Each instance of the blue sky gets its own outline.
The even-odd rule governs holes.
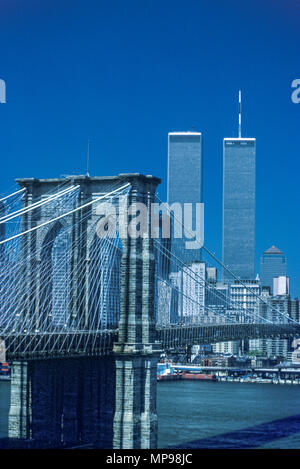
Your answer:
[[[239,88],[243,94],[243,136],[257,138],[257,269],[260,254],[274,243],[287,255],[293,295],[300,295],[299,239],[300,235],[299,207],[300,133],[300,105],[291,101],[291,81],[300,77],[299,54],[300,32],[300,4],[297,0],[271,1],[195,0],[184,2],[176,0],[150,1],[38,0],[0,0],[0,42],[1,46],[0,77],[7,83],[7,103],[0,106],[1,193],[15,188],[14,177],[51,177],[85,172],[86,141],[91,138],[91,175],[109,175],[124,172],[139,172],[159,176],[164,180],[158,191],[162,199],[166,197],[167,155],[167,133],[172,130],[200,130],[203,134],[204,170],[205,235],[207,247],[221,257],[222,205],[222,138],[237,136],[237,97]]]

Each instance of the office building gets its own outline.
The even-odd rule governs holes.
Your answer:
[[[0,363],[6,362],[6,349],[4,340],[1,340],[0,338]]]
[[[206,270],[206,278],[208,283],[216,285],[217,281],[217,268],[215,267],[207,267]]]
[[[283,294],[284,295],[271,296],[267,289],[264,289],[261,296],[262,300],[259,305],[259,315],[269,321],[281,324],[288,323],[290,318],[299,322],[299,299],[291,299],[289,295]],[[250,340],[249,349],[252,351],[257,351],[269,357],[274,356],[287,358],[289,353],[291,352],[292,339],[281,339],[277,338],[271,339],[262,339]]]
[[[202,136],[200,132],[170,132],[168,135],[168,195],[167,199],[169,205],[178,204],[184,214],[184,204],[192,204],[192,216],[191,218],[193,231],[196,229],[196,208],[195,203],[202,203]],[[185,262],[199,261],[201,258],[201,249],[186,249],[186,241],[192,241],[183,233],[183,237],[172,240],[172,253]],[[175,220],[179,217],[174,218],[174,231],[179,228],[180,231],[180,224]],[[184,220],[184,225],[187,226],[187,220]]]
[[[287,260],[283,252],[279,250],[276,246],[273,245],[263,253],[260,260],[260,277],[262,286],[266,286],[270,287],[271,293],[273,293],[273,278],[281,276],[286,276],[287,272]]]
[[[156,287],[156,299],[155,303],[156,311],[155,309],[156,316],[156,320],[157,324],[162,325],[168,325],[172,322],[171,319],[172,297],[172,287],[164,280],[158,280]]]
[[[290,291],[290,278],[286,276],[281,276],[273,278],[273,290],[274,296],[285,295],[289,295]]]
[[[239,352],[239,342],[237,341],[229,341],[225,342],[220,342],[212,345],[213,352],[217,354],[224,354],[237,355]]]
[[[291,357],[292,359],[292,363],[295,363],[300,364],[300,339],[295,339],[292,344],[292,346],[294,350]]]
[[[231,305],[232,309],[237,310],[240,317],[240,322],[245,322],[249,323],[258,321],[259,306],[260,284],[259,280],[245,280],[242,284],[236,281],[231,285],[230,290],[230,295]]]
[[[256,161],[256,138],[245,138],[241,136],[241,112],[239,112],[239,134],[238,138],[225,138],[223,144],[223,229],[222,244],[223,264],[240,279],[254,279],[255,273],[255,183]],[[229,282],[232,280],[232,276],[223,268],[223,279]],[[240,110],[241,108],[241,98],[240,100]]]
[[[258,322],[259,301],[258,297],[260,294],[260,284],[259,280],[246,280],[242,284],[237,281],[231,284],[229,292],[230,298],[230,304],[231,308],[226,311],[227,320],[231,319],[235,322],[245,323]],[[230,342],[218,343],[216,347],[215,346],[216,353],[229,353],[236,354],[239,352],[245,352],[249,346],[248,341],[228,341]]]
[[[183,268],[183,296],[182,300],[183,304],[183,317],[185,322],[191,322],[198,323],[202,320],[203,321],[205,314],[205,287],[206,265],[204,262],[195,262],[188,265]]]
[[[224,321],[225,316],[229,307],[229,292],[227,283],[219,282],[214,283],[207,280],[208,282],[207,288],[205,294],[205,298],[206,312],[213,317],[215,322],[220,322]]]
[[[183,283],[183,279],[182,270],[177,272],[170,272],[170,283],[172,288],[171,305],[171,313],[170,311],[171,319],[171,323],[183,323],[183,304],[182,299]]]

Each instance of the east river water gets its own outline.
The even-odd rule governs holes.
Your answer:
[[[276,448],[289,449],[300,448],[300,385],[261,384],[247,383],[210,382],[179,380],[179,381],[159,382],[157,387],[158,395],[157,401],[159,425],[158,442],[159,448],[179,447],[192,448]],[[8,412],[10,396],[10,382],[0,381],[0,437],[7,437],[8,421]]]

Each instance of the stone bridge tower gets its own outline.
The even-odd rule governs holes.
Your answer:
[[[110,357],[58,356],[32,359],[27,355],[25,359],[16,358],[8,353],[8,358],[12,363],[11,404],[9,419],[9,437],[19,439],[32,439],[57,445],[64,443],[93,443],[108,448],[155,448],[157,443],[156,387],[156,366],[160,349],[155,339],[154,294],[155,272],[153,245],[150,226],[150,205],[154,200],[156,187],[161,182],[158,178],[133,173],[109,177],[72,176],[66,179],[18,179],[19,186],[27,188],[26,206],[32,204],[45,194],[55,190],[58,185],[67,182],[80,186],[78,206],[127,183],[131,185],[123,215],[123,232],[120,236],[122,244],[121,277],[121,308],[118,339]],[[127,209],[141,203],[149,208],[147,222],[140,237],[127,237],[127,229],[133,217]],[[81,302],[82,306],[80,312],[77,308],[74,300],[71,315],[85,328],[89,323],[87,302]],[[89,276],[89,218],[85,223],[86,238],[82,251],[86,261],[85,278]],[[34,219],[27,215],[23,221],[23,230],[45,221],[42,210]],[[36,231],[29,244],[37,252],[42,251],[42,243]],[[35,292],[38,302],[43,293],[38,285]],[[81,216],[79,210],[75,216],[77,223]]]
[[[157,444],[156,382],[157,362],[161,347],[155,341],[154,285],[155,281],[155,262],[153,244],[151,237],[151,205],[154,201],[155,190],[159,180],[150,176],[124,175],[130,182],[132,188],[128,199],[128,203],[135,213],[140,203],[147,207],[147,221],[142,237],[134,237],[128,236],[123,241],[121,311],[118,342],[114,347],[114,352],[116,359],[116,404],[114,420],[114,448],[155,448]],[[130,216],[122,218],[130,223]]]

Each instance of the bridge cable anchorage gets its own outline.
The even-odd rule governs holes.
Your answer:
[[[47,212],[51,211],[58,215],[35,227],[38,240],[45,240],[32,249],[32,229],[19,233],[19,237],[13,236],[4,244],[5,255],[9,254],[14,266],[2,271],[6,280],[0,288],[0,297],[6,299],[0,310],[0,336],[6,340],[8,353],[37,355],[56,353],[77,353],[78,348],[92,354],[94,349],[106,353],[111,349],[118,326],[119,315],[120,271],[122,248],[119,236],[114,237],[111,229],[102,239],[97,236],[97,227],[102,215],[96,215],[90,211],[84,209],[99,201],[116,203],[120,196],[127,196],[131,187],[128,183],[120,187],[116,184],[108,193],[100,196],[78,207],[75,196],[66,192],[62,197],[59,206],[57,200],[51,200]],[[82,248],[86,243],[86,238],[90,247],[90,253],[84,253]],[[63,218],[69,220],[68,224],[58,225]],[[15,245],[19,243],[12,256],[11,244]]]
[[[285,319],[298,325],[298,322],[289,316],[280,311],[276,308],[270,306],[262,297],[258,295],[253,291],[240,279],[226,266],[212,253],[203,245],[200,244],[196,237],[194,241],[199,245],[199,249],[202,249],[208,254],[223,268],[248,291],[251,293],[251,296],[256,298],[260,302],[266,305],[268,310],[274,311]],[[168,212],[169,216],[181,225],[184,229],[184,233],[191,235],[191,239],[195,238],[195,234],[190,231],[176,216],[160,199],[156,194],[156,200],[158,200],[160,204],[162,204],[164,209]],[[260,318],[265,320],[267,319],[262,317]],[[171,256],[174,256],[173,252]],[[253,315],[253,311],[251,314]]]

